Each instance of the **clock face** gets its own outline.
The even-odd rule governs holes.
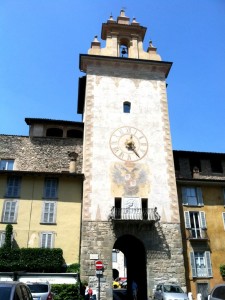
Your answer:
[[[115,156],[116,156],[120,159],[126,161],[137,161],[141,159],[146,155],[148,147],[148,143],[146,138],[144,134],[139,130],[137,128],[128,126],[124,126],[117,129],[112,133],[110,140],[110,145],[111,149]]]

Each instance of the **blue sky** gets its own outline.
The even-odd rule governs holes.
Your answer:
[[[0,109],[1,113],[0,126],[0,134],[28,135],[29,129],[24,120],[26,117],[33,118],[44,118],[77,121],[81,121],[81,116],[77,114],[76,104],[78,91],[78,78],[84,74],[79,71],[79,54],[86,54],[95,35],[100,39],[101,33],[101,26],[112,14],[115,20],[123,7],[128,18],[135,18],[141,25],[147,27],[144,46],[147,50],[149,40],[151,40],[164,61],[172,61],[173,65],[167,79],[168,87],[168,102],[173,150],[180,150],[214,152],[225,152],[225,140],[224,136],[225,120],[225,0],[219,0],[119,0],[0,0]]]

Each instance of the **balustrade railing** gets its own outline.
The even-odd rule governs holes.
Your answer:
[[[207,234],[207,230],[205,229],[199,228],[195,229],[197,228],[193,228],[191,229],[187,229],[188,235],[188,239],[195,240],[207,240],[209,239]]]
[[[113,207],[111,211],[110,218],[114,220],[138,220],[155,221],[159,221],[160,219],[160,217],[157,211],[157,208],[132,208],[121,208]]]

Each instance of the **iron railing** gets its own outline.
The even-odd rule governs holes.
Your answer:
[[[111,213],[110,215],[110,219],[115,220],[135,220],[154,221],[156,222],[160,220],[160,217],[157,211],[157,208],[138,208],[122,208],[112,207]]]
[[[199,228],[195,229],[197,228],[193,228],[191,229],[187,229],[187,238],[191,240],[199,240],[197,241],[204,240],[209,240],[209,238],[207,234],[207,230],[205,229]]]

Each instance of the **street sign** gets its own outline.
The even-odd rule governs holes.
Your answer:
[[[96,270],[102,270],[103,269],[103,265],[102,261],[98,260],[97,262],[96,260]]]
[[[102,275],[103,273],[103,271],[101,270],[96,270],[96,275]]]

